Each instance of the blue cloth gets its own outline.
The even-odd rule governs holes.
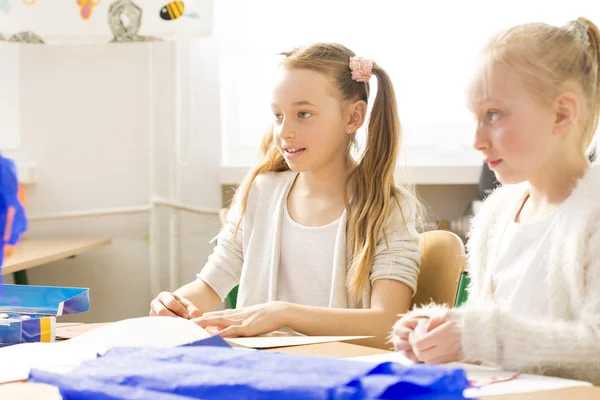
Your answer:
[[[18,184],[16,168],[13,162],[9,159],[5,158],[0,155],[0,268],[3,264],[4,252],[4,245],[15,245],[21,236],[27,229],[27,221],[24,209],[18,198],[18,192],[19,188]],[[11,224],[10,235],[6,235],[8,211],[12,206],[15,210],[15,214]],[[2,274],[0,274],[0,285],[2,282]]]
[[[67,376],[36,370],[30,372],[30,381],[48,383],[58,386],[64,399],[114,400],[119,399],[143,399],[166,400],[201,399],[283,399],[287,400],[312,399],[388,399],[397,398],[417,400],[452,399],[464,399],[462,393],[469,385],[464,370],[420,365],[408,367],[389,362],[372,364],[340,359],[311,357],[256,351],[235,350],[227,347],[181,347],[173,349],[135,348],[114,348],[100,358],[86,362]]]

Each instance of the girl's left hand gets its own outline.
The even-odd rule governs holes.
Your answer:
[[[220,311],[205,313],[201,317],[191,320],[203,328],[210,327],[217,327],[219,331],[219,335],[223,337],[244,337],[255,336],[272,332],[285,327],[284,319],[288,303],[276,301],[238,309]]]
[[[412,346],[412,349],[416,357],[427,364],[442,364],[461,360],[463,356],[462,347],[462,336],[458,322],[459,316],[453,309],[440,316],[432,317],[429,321],[427,332],[426,334],[417,338],[412,332],[409,340]]]

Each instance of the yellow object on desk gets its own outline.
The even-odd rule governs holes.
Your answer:
[[[54,341],[55,331],[55,326],[56,322],[55,317],[44,317],[40,319],[40,342],[50,342]]]

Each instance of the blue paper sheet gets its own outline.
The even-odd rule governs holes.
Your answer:
[[[254,351],[237,350],[221,347],[182,347],[174,349],[122,348],[112,349],[103,357],[85,363],[76,370],[67,375],[58,375],[36,370],[31,371],[30,381],[47,383],[59,386],[64,400],[75,399],[154,399],[158,400],[207,399],[283,399],[287,400],[306,399],[388,399],[397,398],[417,400],[451,399],[464,399],[462,393],[469,385],[464,370],[420,365],[408,367],[389,362],[377,365],[339,359],[312,357]]]

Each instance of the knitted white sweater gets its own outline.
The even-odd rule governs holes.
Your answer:
[[[505,369],[584,380],[600,386],[600,166],[592,166],[577,184],[574,190],[563,206],[549,238],[550,247],[548,275],[538,277],[547,280],[550,298],[550,318],[525,318],[498,307],[493,300],[492,276],[500,242],[506,226],[528,193],[524,184],[500,187],[488,198],[473,222],[468,245],[470,278],[469,297],[465,305],[459,308],[464,361],[477,361],[494,364]],[[433,314],[441,311],[441,307],[426,307],[410,312]]]

